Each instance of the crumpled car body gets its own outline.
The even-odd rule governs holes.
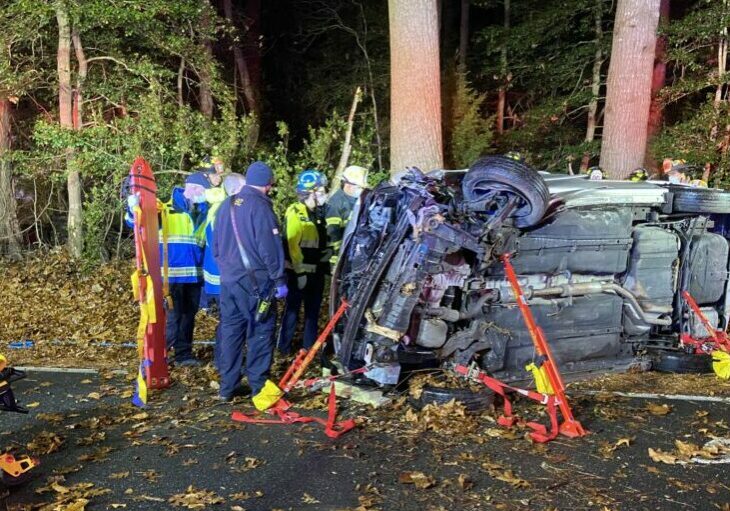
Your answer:
[[[427,175],[413,168],[395,184],[384,182],[363,196],[347,230],[331,291],[332,307],[344,298],[351,305],[334,335],[336,355],[347,368],[371,366],[368,377],[383,384],[395,384],[403,368],[476,364],[507,383],[530,379],[525,366],[535,358],[532,342],[518,309],[499,256],[508,252],[538,324],[543,330],[565,379],[644,366],[644,353],[654,347],[677,347],[680,332],[690,332],[699,337],[707,335],[680,298],[681,290],[688,290],[715,327],[726,328],[730,314],[730,294],[728,290],[728,242],[730,195],[719,190],[699,190],[652,182],[590,181],[583,177],[539,173],[521,163],[504,157],[484,157],[465,171],[439,171]]]

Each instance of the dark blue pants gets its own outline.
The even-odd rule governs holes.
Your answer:
[[[297,289],[297,276],[290,271],[288,285],[289,292],[287,297],[278,340],[278,348],[281,353],[289,355],[292,351],[292,343],[301,306],[304,301],[304,316],[303,347],[309,350],[315,342],[318,335],[318,322],[321,309],[325,280],[325,273],[315,273],[307,274],[307,282],[303,290]]]
[[[168,349],[175,348],[175,361],[180,362],[193,357],[192,348],[195,317],[198,311],[202,284],[186,284],[172,283],[169,288],[173,303],[173,309],[166,312],[166,343]]]
[[[246,372],[253,396],[260,391],[269,375],[273,356],[276,315],[273,311],[266,320],[260,323],[254,323],[257,299],[245,278],[233,283],[222,283],[220,299],[221,320],[220,325],[220,346],[218,367],[221,381],[220,392],[221,396],[231,396],[240,381],[243,358],[243,347],[247,343]]]

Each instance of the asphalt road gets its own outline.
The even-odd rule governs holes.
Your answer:
[[[406,416],[406,404],[395,410],[373,412],[345,405],[344,415],[367,415],[367,423],[338,440],[329,440],[317,426],[252,426],[231,422],[230,411],[244,406],[213,404],[205,381],[179,384],[152,397],[152,405],[143,412],[129,405],[128,392],[131,387],[126,378],[83,374],[35,373],[16,385],[16,394],[32,407],[30,415],[0,414],[0,445],[40,456],[42,464],[29,482],[11,489],[0,503],[10,509],[72,509],[84,501],[86,510],[120,509],[133,510],[183,509],[169,500],[194,486],[189,502],[201,509],[262,510],[460,510],[494,509],[517,510],[730,510],[729,465],[669,465],[651,461],[647,448],[673,452],[675,439],[702,445],[710,435],[730,437],[730,408],[724,403],[672,402],[665,416],[648,410],[647,401],[590,397],[575,399],[575,411],[592,434],[581,440],[559,439],[547,445],[534,445],[519,434],[502,436],[499,429],[485,417],[454,418],[426,423],[428,417]],[[420,489],[405,472],[421,471],[426,478]],[[212,492],[222,503],[206,505],[213,498],[201,491]]]

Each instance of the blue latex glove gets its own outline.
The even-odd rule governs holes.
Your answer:
[[[288,293],[288,289],[287,285],[283,285],[277,286],[275,296],[276,299],[282,299],[287,297]]]

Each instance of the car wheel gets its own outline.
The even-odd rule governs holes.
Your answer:
[[[420,397],[414,401],[414,405],[420,409],[429,404],[443,405],[453,400],[463,404],[466,409],[471,412],[480,412],[492,406],[494,402],[494,392],[488,389],[476,391],[466,388],[445,388],[430,386],[423,387]]]
[[[713,372],[712,363],[712,356],[703,354],[690,354],[682,351],[666,350],[660,350],[653,358],[652,365],[652,369],[659,372],[685,374],[698,373],[703,374]]]
[[[539,173],[524,163],[502,156],[486,156],[474,162],[464,177],[462,184],[464,198],[468,201],[478,201],[486,195],[495,191],[502,191],[508,194],[517,194],[521,199],[521,203],[512,215],[516,227],[525,228],[536,224],[542,219],[550,199],[548,187]]]
[[[673,187],[671,190],[673,194],[673,211],[685,213],[717,213],[719,214],[730,213],[730,193],[718,190],[699,188]]]

